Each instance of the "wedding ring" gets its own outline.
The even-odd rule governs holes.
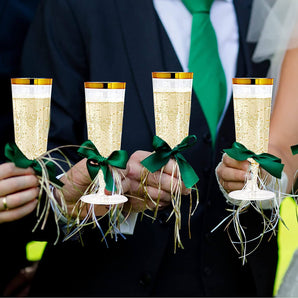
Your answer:
[[[7,197],[5,196],[2,201],[3,203],[4,210],[8,210],[9,209],[7,203]]]

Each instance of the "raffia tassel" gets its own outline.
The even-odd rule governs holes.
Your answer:
[[[130,215],[128,213],[126,217],[124,217],[122,213],[124,204],[117,204],[115,205],[110,205],[109,212],[108,210],[109,222],[109,226],[108,230],[105,235],[106,237],[109,233],[113,239],[114,235],[115,238],[115,242],[116,240],[117,242],[118,234],[125,240],[125,236],[120,232],[120,225],[125,222],[126,218]],[[113,167],[109,166],[109,168],[111,172],[113,177],[114,185],[112,192],[112,196],[114,194],[123,194],[122,181],[123,176],[125,178],[123,174]]]
[[[102,215],[96,215],[96,204],[89,204],[82,202],[80,199],[76,204],[73,209],[72,214],[77,214],[69,230],[64,239],[65,241],[71,238],[81,231],[84,227],[92,225],[98,228],[102,236],[102,242],[103,240],[108,248],[108,243],[106,237],[109,235],[117,241],[119,235],[125,239],[125,236],[121,233],[120,229],[120,225],[127,219],[122,215],[123,208],[123,204],[107,205],[107,211]],[[113,178],[114,183],[112,193],[111,195],[123,193],[122,184],[122,180],[123,174],[113,167],[109,166],[109,170],[111,171]],[[104,183],[100,176],[100,171],[95,178],[90,184],[83,194],[84,195],[92,194],[97,192],[101,187],[105,186],[100,184]],[[104,217],[108,217],[108,226],[106,231],[103,230],[100,224],[100,222]],[[85,208],[89,208],[85,217],[81,219],[81,214]]]
[[[265,234],[272,232],[272,236],[276,234],[275,230],[277,226],[278,222],[278,217],[273,210],[269,219],[264,213],[264,211],[261,206],[255,201],[243,201],[233,213],[232,220],[234,228],[238,241],[233,241],[229,233],[228,234],[232,244],[240,256],[239,258],[242,259],[242,266],[247,262],[247,257],[257,250],[262,241]],[[250,206],[256,210],[260,214],[263,219],[263,230],[259,235],[252,239],[247,240],[245,229],[241,224],[240,219],[240,215],[245,212]],[[258,242],[252,250],[248,252],[247,249],[247,244],[258,240]],[[229,227],[230,221],[224,230],[228,231]],[[241,248],[240,251],[237,249],[236,245],[240,245]]]
[[[67,216],[67,206],[64,199],[63,195],[61,195],[60,200],[60,205],[54,196],[53,191],[53,187],[60,189],[61,185],[57,185],[53,182],[51,182],[48,173],[46,166],[47,162],[51,162],[56,163],[51,157],[42,156],[42,157],[36,159],[41,168],[42,174],[38,177],[40,184],[40,190],[38,198],[38,202],[36,210],[37,222],[34,227],[32,231],[33,233],[37,229],[39,225],[41,225],[40,229],[42,230],[44,229],[52,206],[54,211],[54,217],[57,229],[57,236],[54,245],[58,242],[60,234],[59,220],[63,216]],[[45,200],[42,202],[41,198],[43,193],[45,193]],[[59,210],[59,212],[55,211]],[[43,205],[43,207],[40,206]]]
[[[246,263],[248,256],[255,252],[261,243],[265,234],[269,233],[276,234],[276,228],[278,224],[279,220],[285,225],[284,220],[280,217],[279,212],[280,203],[284,195],[281,191],[281,186],[277,179],[273,186],[275,192],[275,198],[270,201],[271,213],[269,217],[266,216],[264,212],[264,206],[268,211],[268,202],[252,200],[253,201],[245,200],[240,202],[239,206],[234,205],[232,209],[226,209],[232,213],[222,220],[211,232],[212,233],[225,222],[228,221],[224,229],[227,233],[232,245],[240,256],[239,258],[242,259],[242,266]],[[253,208],[257,213],[261,215],[263,222],[263,228],[259,235],[251,239],[247,239],[245,231],[245,227],[242,226],[240,219],[241,214],[247,212],[249,208]],[[258,182],[260,189],[267,189],[268,182],[270,175],[264,175],[262,179],[258,174]],[[232,239],[229,230],[232,224],[237,238],[236,241]],[[247,244],[253,242],[258,240],[258,241],[254,248],[248,252],[247,249]],[[240,245],[240,250],[236,247]],[[245,184],[244,190],[246,186]]]
[[[181,239],[180,235],[181,225],[181,214],[182,192],[183,182],[181,177],[181,173],[176,159],[171,174],[171,186],[170,184],[171,192],[171,202],[173,209],[172,211],[167,219],[168,222],[172,216],[175,216],[174,231],[174,253],[176,253],[177,247],[183,249],[184,249]],[[148,200],[155,206],[154,210],[154,214],[152,218],[153,222],[156,219],[159,207],[161,187],[161,183],[162,175],[164,171],[164,167],[160,168],[160,173],[158,181],[158,196],[156,201],[151,197],[147,190],[148,184],[148,176],[150,172],[144,167],[141,177],[141,183],[142,191],[144,194],[144,206],[146,206],[143,211],[143,215],[145,210],[148,206]],[[190,198],[190,205],[188,218],[188,222],[189,238],[191,238],[190,221],[191,217],[194,213],[199,203],[199,195],[198,190],[195,185],[191,190],[195,190],[196,196],[196,203],[193,209],[192,194],[191,192],[189,196]],[[174,182],[174,179],[178,179],[177,183]]]

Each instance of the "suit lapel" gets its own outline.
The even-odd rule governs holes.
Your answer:
[[[158,24],[155,11],[151,0],[114,0],[117,10],[122,30],[123,38],[126,48],[128,57],[135,82],[138,94],[144,108],[144,111],[152,131],[154,133],[154,122],[152,81],[151,72],[164,70],[164,66],[163,62],[158,30]],[[149,53],[148,55],[144,55],[144,53]],[[142,10],[142,14],[138,13]]]

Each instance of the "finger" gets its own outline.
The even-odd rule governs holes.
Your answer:
[[[146,179],[146,183],[145,187],[147,187],[150,191],[150,193],[153,199],[157,199],[158,193],[160,192],[162,200],[165,198],[169,198],[171,191],[176,191],[179,184],[178,179],[164,173],[162,175],[159,170],[158,172],[152,173],[148,172],[148,176]],[[130,187],[129,192],[134,194],[138,196],[144,196],[143,187],[138,180],[129,179],[130,181],[129,187]],[[191,189],[185,187],[183,181],[181,181],[181,191],[182,195],[188,195],[191,193]]]
[[[151,152],[143,151],[137,151],[132,154],[127,163],[127,176],[131,179],[140,181],[140,180],[144,173],[145,169],[143,165],[142,166],[141,161],[147,157],[151,154]]]
[[[186,188],[185,184],[184,184],[182,180],[182,190],[181,191],[182,195],[189,195],[191,193],[192,189],[190,188]]]
[[[130,180],[130,186],[129,191],[128,193],[134,196],[140,197],[144,197],[145,195],[144,187],[148,192],[148,188],[150,190],[150,194],[153,198],[157,198],[158,192],[158,188],[155,186],[151,186],[147,184],[146,186],[142,186],[139,181],[134,180]],[[165,193],[165,191],[161,189],[160,188],[160,193]]]
[[[145,151],[137,151],[133,154],[132,154],[127,165],[127,176],[132,180],[141,181],[148,173],[147,181],[146,181],[149,185],[158,187],[160,182],[162,186],[162,189],[166,191],[170,191],[172,185],[168,182],[174,177],[173,182],[175,186],[178,180],[176,179],[178,175],[178,164],[174,159],[170,159],[169,161],[161,170],[154,173],[150,173],[140,162],[152,153]],[[181,189],[183,195],[187,195],[192,191],[186,188],[183,182],[182,184],[182,191]],[[159,181],[161,172],[168,175],[162,178],[162,181]]]
[[[221,182],[222,185],[227,192],[229,192],[237,190],[241,190],[244,186],[244,182],[225,181]]]
[[[15,193],[5,196],[6,202],[6,206],[3,205],[3,197],[2,199],[2,203],[0,207],[1,208],[0,210],[12,209],[17,208],[28,203],[29,202],[38,197],[40,189],[38,187],[34,187],[23,191],[21,192]]]
[[[122,185],[122,192],[125,193],[129,191],[130,189],[130,179],[126,178],[124,179],[123,179],[121,183]]]
[[[33,200],[22,206],[14,209],[10,209],[5,211],[0,212],[0,223],[9,222],[11,222],[20,219],[29,214],[34,210],[38,202],[36,199],[33,199]]]
[[[0,180],[11,177],[25,175],[31,175],[35,173],[33,169],[30,167],[25,169],[17,167],[16,167],[14,163],[4,163],[0,165]]]
[[[5,196],[5,195],[13,193],[30,188],[38,186],[39,184],[38,178],[34,175],[24,175],[26,176],[21,175],[23,176],[18,176],[10,178],[5,179],[0,181],[0,196]]]
[[[168,174],[164,172],[160,171],[158,171],[154,173],[149,173],[148,176],[147,184],[150,186],[154,186],[158,188],[160,184],[161,188],[161,189],[165,191],[170,193],[172,190],[177,189],[178,186],[181,182],[181,191],[182,195],[189,195],[191,192],[191,188],[187,188],[182,180],[180,182],[176,175],[172,176],[172,173]]]
[[[132,180],[130,178],[130,184],[129,191],[127,193],[132,195],[135,196],[139,197],[143,197],[144,194],[142,185],[138,182],[140,181]]]
[[[142,175],[144,170],[144,166],[141,163],[145,158],[152,154],[152,152],[144,151],[136,151],[136,152],[132,154],[127,164],[128,174],[133,178],[141,180],[140,179],[141,175]],[[163,167],[163,172],[168,173],[166,174],[172,175],[173,170],[174,171],[174,175],[176,178],[177,172],[177,163],[174,159],[170,159],[168,163]]]
[[[242,169],[232,168],[234,167],[229,167],[223,162],[221,162],[216,169],[216,171],[220,181],[227,181],[238,182],[242,182],[246,179],[247,171]]]
[[[139,198],[145,198],[145,192],[155,201],[159,200],[163,202],[170,202],[171,198],[171,197],[170,193],[161,189],[159,189],[153,186],[146,186],[145,189],[141,186],[139,182],[134,180],[135,181],[130,181],[130,189],[129,194],[135,196]]]
[[[172,158],[171,158],[167,164],[163,167],[163,172],[168,174],[170,175],[174,175],[172,176],[177,177],[178,173],[178,165],[176,160]]]
[[[78,187],[82,186],[83,188],[90,184],[92,180],[91,180],[87,167],[87,160],[88,159],[84,158],[68,170],[65,175],[64,175],[59,179],[65,184],[65,188],[66,190],[69,184],[71,189],[74,184]]]
[[[154,187],[151,187],[149,186],[145,188],[147,193],[153,201],[157,202],[158,201],[164,205],[164,204],[169,205],[171,201],[171,197],[170,193],[163,190],[160,190]]]
[[[184,183],[177,178],[173,176],[163,172],[159,171],[158,171],[154,173],[149,173],[147,177],[146,184],[147,186],[151,186],[169,193],[174,190],[178,188],[180,184],[181,186],[181,192],[184,196],[190,194],[191,190],[186,188]]]
[[[248,160],[240,161],[236,160],[230,157],[225,153],[226,154],[223,154],[222,160],[223,164],[229,167],[246,171],[248,170],[250,164]]]
[[[118,172],[122,180],[125,179],[125,178],[127,175],[129,171],[129,167],[131,166],[127,165],[126,169],[117,169]]]
[[[158,188],[160,187],[162,189],[166,191],[170,191],[171,187],[171,181],[176,181],[176,179],[174,177],[172,180],[172,176],[165,173],[160,172],[162,171],[158,171],[153,173],[148,172],[148,174],[146,180],[146,185]]]
[[[139,159],[133,160],[133,162],[128,164],[129,168],[129,173],[133,172],[135,178],[141,177],[145,168],[140,162],[152,153],[147,154],[149,153],[147,152],[142,152],[142,153],[139,157],[143,156],[144,157],[143,159]],[[166,174],[176,177],[177,177],[178,164],[177,163],[174,159],[170,159],[168,163],[164,166],[162,168],[159,172],[161,171]],[[134,167],[133,168],[133,169],[130,168]]]

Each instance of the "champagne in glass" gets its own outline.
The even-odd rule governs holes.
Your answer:
[[[47,150],[47,144],[50,121],[50,103],[51,97],[52,79],[42,78],[13,78],[11,80],[13,107],[14,131],[16,144],[28,159],[34,159],[45,153]]]
[[[236,141],[242,144],[248,149],[257,154],[265,153],[268,151],[270,119],[271,111],[271,104],[273,83],[273,79],[265,78],[233,78],[233,94],[234,112],[236,136]],[[251,163],[250,176],[244,189],[239,191],[234,191],[228,194],[232,199],[246,200],[265,200],[274,198],[274,193],[269,191],[260,190],[258,186],[258,178],[259,164],[252,159],[248,159]]]
[[[156,135],[165,141],[172,149],[181,143],[181,141],[189,135],[189,126],[191,106],[191,97],[192,89],[193,73],[185,72],[152,72],[153,86],[154,103],[155,125]],[[181,228],[181,211],[180,213],[181,203],[182,181],[180,170],[176,160],[172,170],[173,175],[176,171],[178,181],[177,185],[171,184],[171,198],[175,216],[174,239],[174,252],[176,252],[176,245],[178,242],[178,247],[183,247],[180,237],[179,231]],[[159,199],[157,199],[154,217],[156,214],[158,209]]]
[[[156,135],[160,137],[168,143],[171,148],[172,148],[179,144],[189,133],[189,126],[191,103],[192,83],[193,73],[178,72],[174,73],[168,72],[152,72],[153,82],[154,106]]]
[[[85,82],[86,117],[87,123],[88,138],[93,142],[100,154],[104,157],[108,157],[114,150],[120,150],[121,146],[122,127],[124,104],[125,88],[126,84],[121,82]],[[87,203],[94,204],[107,205],[123,203],[127,201],[126,197],[120,194],[106,195],[104,193],[105,184],[103,175],[100,169],[98,176],[99,189],[97,193],[83,196],[81,200]]]

